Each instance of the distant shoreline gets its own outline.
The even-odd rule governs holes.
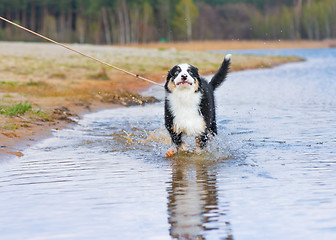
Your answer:
[[[232,50],[255,49],[275,49],[314,48],[325,48],[336,47],[336,39],[331,39],[329,40],[318,41],[302,40],[283,40],[273,41],[251,40],[229,40],[207,41],[176,42],[170,42],[164,43],[158,42],[139,44],[117,45],[120,46],[146,48],[169,49],[184,50],[197,51],[220,50]]]

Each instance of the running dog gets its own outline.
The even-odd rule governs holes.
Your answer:
[[[180,150],[187,150],[187,148],[182,140],[182,135],[191,136],[195,136],[196,140],[196,145],[198,149],[202,149],[206,146],[209,136],[217,134],[216,116],[215,111],[214,91],[225,79],[229,71],[229,67],[231,62],[231,54],[227,54],[221,66],[210,82],[199,76],[198,69],[191,65],[185,63],[174,66],[168,73],[165,85],[165,126],[171,137],[173,147],[166,151],[166,156],[172,156]]]

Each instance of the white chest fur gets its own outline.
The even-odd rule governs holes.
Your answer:
[[[167,95],[167,99],[168,98],[172,113],[174,116],[174,128],[177,133],[183,133],[189,136],[195,136],[199,135],[204,132],[205,128],[205,123],[202,117],[199,112],[199,107],[201,99],[201,93],[196,93],[187,89],[183,90],[177,90]]]

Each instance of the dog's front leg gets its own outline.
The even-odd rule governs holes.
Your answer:
[[[182,133],[178,134],[171,128],[167,128],[168,131],[171,137],[172,143],[173,146],[169,149],[166,151],[166,155],[169,156],[171,156],[177,153],[178,149],[179,149],[185,144],[182,141]]]
[[[207,143],[207,142],[209,138],[207,133],[205,133],[199,136],[195,137],[196,142],[197,152],[199,152],[200,153],[202,149],[206,147]]]

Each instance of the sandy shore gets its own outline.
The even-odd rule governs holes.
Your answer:
[[[154,98],[144,98],[138,93],[148,88],[150,84],[112,69],[108,69],[100,64],[52,44],[44,43],[0,42],[0,160],[14,155],[21,156],[24,149],[41,139],[51,135],[51,130],[61,129],[75,123],[72,119],[80,118],[85,113],[113,107],[150,103],[155,102]],[[160,83],[164,82],[168,70],[177,63],[188,62],[198,67],[203,75],[215,73],[225,55],[206,52],[203,50],[224,49],[243,49],[262,48],[275,45],[280,47],[277,43],[252,42],[240,41],[232,42],[222,41],[220,42],[163,43],[155,43],[143,45],[119,46],[100,46],[71,44],[70,46],[97,58]],[[297,58],[287,57],[234,56],[232,67],[231,71],[256,68],[266,68],[292,61],[301,61]],[[295,42],[295,47],[329,47],[331,43],[323,42]],[[6,110],[17,107],[21,103],[28,105],[29,109],[23,113],[18,112],[10,113]],[[281,48],[287,48],[292,45],[288,42],[282,42]]]

